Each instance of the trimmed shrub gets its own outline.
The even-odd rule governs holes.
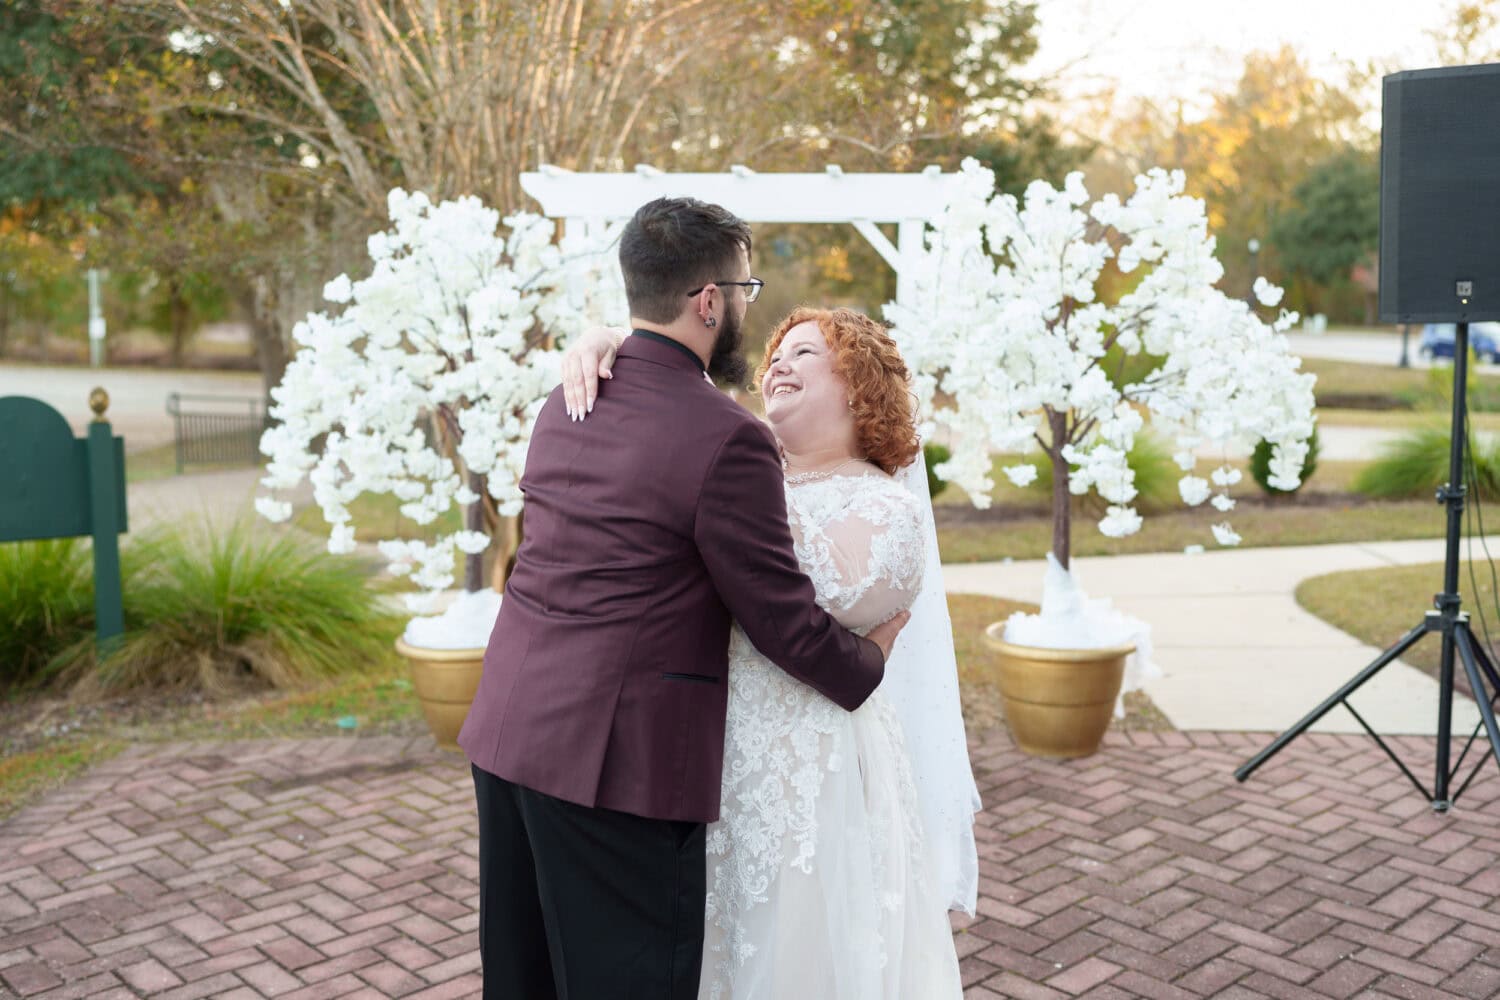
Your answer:
[[[1294,494],[1306,485],[1315,472],[1320,451],[1320,442],[1315,428],[1308,442],[1309,449],[1301,469],[1300,477],[1301,481],[1296,489],[1288,491],[1272,486],[1269,482],[1270,474],[1269,465],[1272,447],[1269,442],[1262,440],[1256,445],[1250,460],[1250,472],[1253,479],[1268,496],[1286,496]]]
[[[942,444],[930,442],[923,445],[923,451],[926,468],[927,479],[931,498],[936,499],[949,485],[946,481],[939,478],[934,471],[936,466],[951,459],[951,450]]]

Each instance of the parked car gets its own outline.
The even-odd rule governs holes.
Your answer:
[[[1420,354],[1429,360],[1437,358],[1453,359],[1456,336],[1456,324],[1424,324],[1418,350]],[[1469,339],[1470,349],[1479,360],[1500,364],[1500,323],[1472,323],[1469,328]]]

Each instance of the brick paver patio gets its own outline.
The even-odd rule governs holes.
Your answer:
[[[1030,760],[999,734],[973,748],[987,809],[980,830],[983,889],[978,919],[961,921],[956,936],[970,997],[1063,998],[1500,997],[1500,778],[1490,768],[1451,816],[1435,816],[1368,740],[1339,736],[1305,736],[1243,787],[1229,775],[1265,738],[1176,733],[1113,737],[1100,756],[1072,763]],[[465,766],[422,741],[366,739],[138,747],[0,825],[0,995],[45,998],[461,997],[478,995],[472,793]],[[1431,740],[1396,740],[1411,754],[1431,755]]]

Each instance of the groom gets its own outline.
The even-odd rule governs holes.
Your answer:
[[[708,375],[741,381],[748,368],[738,348],[751,280],[749,226],[718,206],[683,198],[655,200],[639,209],[621,237],[620,259],[634,327],[587,422],[569,422],[561,389],[553,392],[537,419],[523,480],[526,531],[486,653],[483,679],[459,740],[473,766],[480,830],[480,938],[487,1000],[694,999],[698,990],[705,908],[705,824],[718,818],[728,681],[726,653],[732,619],[773,662],[851,711],[877,687],[903,616],[859,639],[815,606],[813,586],[798,567],[788,526],[778,450],[769,429],[713,387]]]

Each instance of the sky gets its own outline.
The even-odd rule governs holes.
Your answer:
[[[1115,82],[1121,95],[1144,96],[1161,100],[1184,99],[1188,110],[1207,93],[1224,90],[1237,80],[1245,53],[1292,45],[1304,54],[1316,73],[1340,79],[1340,60],[1395,59],[1397,68],[1409,69],[1432,65],[1435,41],[1427,34],[1442,24],[1449,2],[1444,0],[1155,0],[1040,0],[1039,50],[1030,69],[1042,75],[1063,71],[1061,88],[1098,92],[1102,81]]]

